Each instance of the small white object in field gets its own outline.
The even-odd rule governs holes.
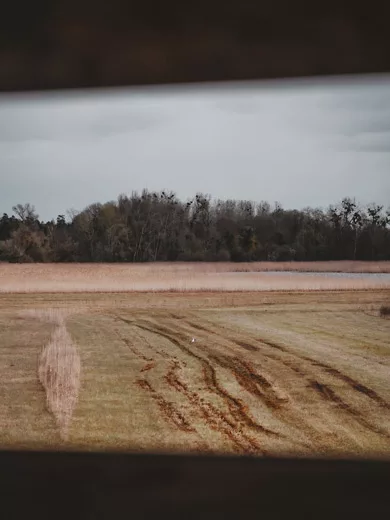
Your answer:
[[[192,338],[191,342],[194,343],[196,341],[195,338]]]

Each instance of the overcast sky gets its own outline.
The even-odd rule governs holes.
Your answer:
[[[13,205],[26,202],[33,203],[42,219],[51,219],[71,208],[79,210],[91,203],[113,200],[120,194],[144,188],[174,190],[183,200],[200,191],[218,198],[240,198],[258,201],[279,201],[285,208],[325,207],[348,195],[365,204],[375,201],[390,206],[390,76],[366,80],[266,83],[233,84],[225,87],[210,86],[179,88],[120,89],[68,94],[63,93],[0,97],[0,213],[10,212]]]

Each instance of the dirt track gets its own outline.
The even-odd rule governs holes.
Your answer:
[[[241,319],[240,312],[232,313],[230,324],[225,315],[221,321],[217,311],[218,320],[192,315],[161,313],[157,318],[134,317],[130,320],[119,316],[114,318],[127,325],[131,336],[141,336],[148,345],[148,357],[157,363],[170,358],[163,379],[155,379],[152,366],[139,378],[145,390],[150,392],[153,384],[153,396],[163,398],[165,384],[173,388],[190,407],[181,422],[182,426],[203,420],[209,428],[220,434],[222,444],[236,452],[274,453],[278,450],[324,453],[345,448],[352,451],[370,450],[374,445],[383,450],[390,448],[390,403],[371,386],[364,384],[367,379],[376,378],[375,387],[385,383],[387,364],[381,375],[374,372],[376,364],[383,366],[381,360],[345,350],[344,355],[351,363],[365,360],[366,372],[362,378],[356,379],[350,375],[355,373],[354,367],[347,367],[337,359],[331,358],[334,341],[323,342],[304,353],[299,349],[300,334],[295,333],[294,338],[289,337],[287,341],[273,338],[270,329],[264,330],[265,317],[255,311],[250,319],[254,327],[248,326],[248,313]],[[195,389],[189,374],[188,364],[200,380],[201,388]],[[283,329],[277,329],[278,336],[283,336]],[[196,336],[196,343],[190,343],[191,336]],[[242,321],[246,322],[246,330],[241,329]],[[307,343],[308,337],[302,334],[302,340]],[[390,387],[386,387],[386,396],[389,396]]]

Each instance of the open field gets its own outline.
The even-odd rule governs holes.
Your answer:
[[[147,450],[168,451],[248,453],[262,455],[322,455],[390,456],[390,320],[379,316],[379,309],[390,301],[390,289],[362,290],[351,291],[295,292],[203,292],[120,293],[16,294],[0,294],[0,443],[1,447]],[[59,340],[64,349],[56,349]]]
[[[167,263],[129,264],[0,264],[0,293],[47,293],[92,292],[173,291],[229,291],[260,291],[329,290],[390,288],[390,262],[375,263],[351,262],[295,263],[290,263]]]

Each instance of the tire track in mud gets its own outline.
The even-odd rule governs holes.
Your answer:
[[[326,451],[322,432],[309,422],[296,410],[283,406],[283,399],[278,399],[278,395],[273,394],[270,381],[260,374],[256,374],[256,370],[244,360],[239,358],[234,347],[243,348],[248,351],[255,352],[287,367],[308,382],[306,388],[312,390],[323,400],[334,403],[337,408],[370,432],[383,436],[390,437],[384,430],[370,423],[365,417],[336,394],[330,385],[321,381],[310,367],[318,367],[327,375],[342,381],[354,390],[366,396],[384,408],[388,408],[388,404],[376,392],[327,364],[319,362],[307,356],[295,353],[286,347],[276,342],[262,338],[253,338],[243,341],[230,334],[228,339],[222,334],[183,318],[176,324],[176,317],[173,323],[175,330],[148,320],[143,324],[130,322],[134,326],[138,326],[142,329],[163,336],[189,355],[196,358],[201,364],[207,388],[221,397],[227,405],[232,419],[223,415],[216,424],[215,419],[222,411],[216,408],[202,409],[198,394],[185,392],[182,387],[181,391],[212,428],[222,433],[231,440],[238,451],[253,452],[253,441],[248,442],[244,439],[233,441],[230,431],[237,427],[236,422],[257,431],[255,420],[248,424],[243,417],[247,410],[245,404],[228,393],[218,384],[214,368],[209,361],[186,346],[191,332],[184,328],[188,326],[212,335],[215,339],[219,338],[232,352],[232,357],[221,354],[210,355],[210,351],[203,345],[197,343],[196,348],[203,351],[213,363],[231,371],[239,384],[269,407],[273,415],[284,424],[300,431],[306,435],[311,445],[296,439],[291,434],[286,437],[309,450],[315,446],[317,451]],[[269,352],[264,352],[264,347],[268,347]],[[180,384],[176,384],[176,388],[179,392]],[[260,433],[265,433],[261,426]],[[297,360],[287,358],[291,356]],[[262,451],[260,447],[256,451]],[[277,355],[272,352],[278,351]]]
[[[167,401],[160,393],[158,393],[146,379],[139,379],[136,383],[138,386],[149,393],[155,401],[159,407],[162,414],[166,420],[174,425],[175,427],[184,432],[191,433],[196,433],[196,430],[174,406],[171,402]]]
[[[272,349],[278,350],[284,354],[287,354],[308,362],[312,365],[324,369],[326,373],[348,384],[353,390],[362,394],[374,401],[380,406],[386,409],[390,410],[390,404],[372,389],[360,383],[356,380],[325,363],[317,361],[307,356],[298,354],[279,344],[273,341],[262,338],[252,338],[257,344],[250,343],[246,341],[244,342],[235,338],[227,340],[233,343],[244,348],[249,351],[259,351],[262,345],[268,346]],[[298,374],[303,376],[305,375],[309,376],[309,374],[304,372],[296,363],[287,361],[280,358],[272,358],[278,360]],[[219,334],[212,330],[205,327],[200,327],[195,323],[189,320],[185,320],[187,324],[214,335],[219,336]]]
[[[183,394],[198,411],[212,429],[221,433],[228,437],[235,447],[236,451],[244,453],[260,453],[265,454],[264,449],[263,450],[256,440],[244,434],[241,427],[231,421],[215,406],[210,403],[208,403],[195,392],[191,392],[186,385],[182,384],[176,376],[173,376],[172,369],[166,377],[166,382],[172,387]],[[157,402],[164,415],[177,425],[183,424],[182,420],[177,418],[172,411],[172,407],[164,399],[161,395],[154,391],[149,383],[145,380],[140,380],[143,389],[148,390]],[[165,333],[147,326],[119,317],[120,320],[130,325],[152,333],[158,335],[162,335]],[[200,361],[203,360],[206,364],[207,361],[193,353],[178,341],[174,338],[169,337],[167,333],[167,339]],[[244,413],[245,407],[241,401],[235,400],[233,405],[231,400],[229,404],[229,410],[237,415],[237,411]],[[264,432],[268,431],[246,416],[246,421],[251,426]],[[209,370],[205,371],[206,367],[203,366],[204,377],[216,383],[216,378],[214,374],[210,374]],[[220,389],[224,397],[234,400],[235,399],[222,389]],[[179,367],[179,363],[176,358],[173,362],[175,367]],[[147,364],[141,371],[148,370],[150,364]],[[186,366],[186,362],[181,362],[184,366]],[[172,332],[168,328],[166,332]]]
[[[364,427],[375,433],[390,439],[390,434],[386,431],[380,428],[378,428],[369,423],[358,411],[353,408],[347,403],[338,395],[335,392],[331,387],[326,384],[314,380],[309,381],[309,387],[316,391],[324,400],[333,403],[340,409],[347,413],[348,415],[352,416],[354,420]]]
[[[193,322],[189,320],[181,320],[183,323],[188,325],[198,330],[212,334],[214,334],[216,333],[212,330],[205,327],[204,326],[197,323]]]
[[[135,321],[126,319],[120,316],[116,315],[114,315],[115,318],[120,321],[132,327],[134,334],[136,334],[141,340],[141,341],[146,343],[149,349],[153,352],[158,354],[165,359],[169,359],[170,358],[169,354],[164,351],[165,350],[155,348],[151,343],[145,336],[140,334],[137,330],[136,326]],[[148,358],[147,361],[152,361],[154,360]]]
[[[264,353],[261,347],[265,345],[269,346],[272,348],[279,348],[284,353],[292,354],[286,349],[270,342],[266,343],[263,341],[261,345],[255,345],[247,341],[243,341],[240,339],[230,337],[229,340],[216,331],[203,326],[199,326],[195,323],[187,319],[184,323],[190,326],[206,332],[225,342],[230,343],[234,346],[237,346],[243,348],[247,351],[260,353],[264,356],[277,362],[282,364],[296,373],[301,376],[309,376],[309,374],[301,369],[298,365],[289,362],[282,357],[276,356],[270,352]],[[257,341],[253,337],[251,341]]]
[[[146,379],[139,379],[135,382],[139,387],[148,392],[157,404],[166,421],[172,424],[181,431],[189,433],[196,433],[195,429],[175,407],[172,403],[167,400],[159,393],[158,393]],[[134,347],[127,338],[123,338],[117,331],[117,334],[120,338],[138,358],[147,362],[140,371],[142,373],[147,372],[155,367],[156,361],[157,360],[147,357]],[[134,325],[130,320],[126,320],[118,317],[118,319],[132,326],[136,334],[140,337]],[[146,338],[142,335],[142,340],[147,342],[149,348],[153,351],[162,354],[159,350],[153,348]],[[164,357],[169,357],[166,353]]]
[[[240,445],[244,452],[252,451],[265,452],[253,439],[249,439],[242,431],[242,427],[245,426],[259,433],[265,434],[269,436],[282,437],[279,433],[273,431],[257,423],[250,415],[247,406],[239,399],[234,397],[228,392],[218,383],[215,369],[208,360],[197,354],[182,343],[188,340],[187,336],[181,333],[156,324],[148,324],[142,324],[138,323],[137,326],[144,329],[159,335],[170,341],[184,352],[198,361],[201,365],[207,389],[216,394],[225,402],[235,422],[233,423],[219,410],[209,403],[206,411],[203,405],[200,411],[212,428],[216,430],[215,417],[219,417],[219,426],[218,431],[220,431],[232,439],[232,432],[236,430],[240,431],[240,436],[245,442],[246,446]],[[191,402],[199,407],[203,400],[198,395],[187,388],[184,392],[184,385],[176,384],[177,389],[181,388],[182,391]]]
[[[279,408],[289,400],[280,396],[279,396],[273,385],[265,376],[258,374],[254,368],[250,363],[243,361],[236,357],[232,357],[221,355],[214,355],[212,354],[208,357],[222,367],[230,370],[240,385],[250,393],[264,402],[267,407],[271,409]]]
[[[342,400],[329,385],[310,379],[311,375],[307,372],[305,372],[293,362],[287,362],[284,359],[284,363],[289,366],[300,375],[307,377],[309,381],[309,388],[313,389],[322,397],[329,401],[333,401],[338,407],[354,418],[356,422],[370,431],[385,437],[390,438],[388,432],[374,425],[364,418],[360,412]],[[295,356],[307,362],[312,366],[322,368],[326,374],[330,375],[348,384],[350,388],[368,397],[382,407],[386,409],[390,408],[388,403],[373,390],[360,383],[354,379],[344,374],[338,370],[325,363],[316,361],[306,356],[300,355],[296,355],[284,347],[268,340],[260,339],[261,342],[271,347],[290,355]]]
[[[313,447],[319,452],[324,451],[322,435],[316,428],[299,416],[299,409],[297,410],[288,406],[281,406],[289,401],[288,399],[278,396],[276,401],[271,399],[271,403],[270,408],[274,417],[284,424],[284,425],[301,432],[309,439],[309,443],[305,441],[297,439],[293,432],[290,436],[290,439],[294,444],[299,445],[306,450],[312,451]],[[264,377],[257,374],[253,366],[234,356],[236,352],[233,348],[238,346],[241,347],[243,342],[234,337],[228,339],[216,331],[208,329],[202,326],[201,329],[206,331],[217,339],[222,340],[228,347],[232,354],[232,358],[236,360],[250,372],[260,384],[260,388],[265,385],[269,389],[270,383]],[[309,376],[309,373],[304,372],[298,367],[291,365],[282,358],[268,352],[264,354],[263,349],[264,345],[256,346],[245,341],[245,350],[255,351],[265,357],[285,366],[301,376]],[[265,397],[263,392],[259,397],[259,389],[256,385],[256,391],[252,385],[250,392],[264,401],[266,405],[270,400]],[[196,323],[186,320],[185,324],[196,327]],[[239,374],[237,381],[241,384]]]
[[[303,372],[296,367],[295,366],[291,366],[287,363],[281,358],[273,355],[269,353],[265,354],[262,351],[261,346],[250,343],[246,340],[246,341],[233,337],[226,338],[215,330],[210,329],[203,326],[200,326],[196,323],[189,320],[183,320],[182,324],[189,325],[189,326],[208,333],[212,335],[217,339],[221,340],[226,343],[230,344],[234,347],[237,346],[243,348],[247,351],[252,352],[256,352],[260,353],[266,357],[274,360],[283,364],[294,371],[300,375],[304,375]],[[236,354],[236,352],[232,350],[232,354]]]
[[[353,390],[366,396],[377,403],[380,406],[386,409],[390,409],[390,405],[376,392],[372,389],[360,383],[356,380],[325,363],[317,361],[309,357],[292,352],[288,349],[274,342],[260,338],[258,341],[278,350],[307,362],[311,364],[312,366],[321,368],[328,374],[348,384]]]
[[[366,396],[383,408],[390,409],[390,405],[372,389],[367,387],[356,380],[325,363],[317,361],[307,356],[296,354],[292,352],[288,349],[274,342],[262,338],[256,340],[263,344],[287,354],[307,362],[312,366],[322,368],[326,374],[330,375],[339,380],[349,385],[353,390]],[[319,382],[320,387],[329,389],[328,396],[332,391],[335,398],[335,402],[340,399],[339,404],[341,408],[354,417],[357,422],[371,431],[375,433],[389,437],[386,431],[373,425],[363,417],[361,413],[343,401],[333,391],[329,386]],[[284,361],[280,358],[279,360],[291,368],[300,375],[310,378],[309,372],[304,372],[296,363]],[[309,388],[318,389],[318,386],[309,385]]]
[[[222,434],[230,440],[238,452],[245,453],[261,454],[266,455],[264,449],[260,446],[256,440],[244,433],[241,427],[231,420],[217,407],[210,403],[205,399],[199,396],[199,394],[190,390],[186,384],[181,381],[177,373],[180,367],[179,363],[174,362],[170,370],[166,376],[166,380],[167,384],[186,397],[191,404],[204,419],[211,429]],[[234,417],[234,409],[230,411]]]
[[[258,338],[257,341],[270,347],[278,350],[284,353],[300,359],[309,363],[313,366],[321,368],[328,374],[348,384],[353,390],[366,396],[377,403],[380,406],[386,409],[390,409],[390,405],[372,389],[360,383],[356,380],[325,363],[317,361],[307,356],[293,352],[285,347],[275,342],[262,338]],[[293,362],[289,365],[296,371],[300,369]]]
[[[259,350],[259,348],[247,342],[245,342],[241,340],[235,340],[235,343],[239,346],[243,348],[248,351],[253,352],[258,352]]]
[[[252,352],[256,352],[260,353],[266,357],[272,359],[277,362],[281,363],[290,369],[302,376],[307,374],[301,370],[298,366],[289,363],[281,357],[277,357],[270,353],[266,353],[262,352],[262,346],[266,345],[272,348],[280,348],[282,351],[290,354],[290,352],[286,349],[270,342],[266,343],[262,340],[262,344],[258,345],[253,344],[246,340],[244,341],[235,337],[226,338],[215,330],[210,329],[203,326],[199,326],[195,323],[189,320],[185,320],[185,324],[203,331],[214,336],[219,339],[238,347],[243,348],[247,351]],[[256,340],[252,338],[252,341],[256,341]]]
[[[389,410],[390,408],[390,404],[388,403],[380,396],[373,390],[360,383],[356,380],[342,373],[338,370],[328,365],[321,362],[313,361],[314,366],[318,366],[324,369],[326,373],[335,377],[345,382],[354,390],[365,395],[382,407]]]
[[[234,337],[227,338],[216,331],[202,326],[198,327],[197,324],[189,320],[182,320],[181,325],[186,325],[203,330],[212,335],[217,339],[221,340],[232,353],[231,357],[241,364],[241,374],[243,364],[245,371],[250,373],[250,378],[254,378],[260,385],[260,389],[253,382],[249,386],[250,390],[246,386],[242,384],[244,379],[238,370],[232,372],[239,384],[257,398],[261,399],[264,404],[268,404],[273,416],[283,424],[293,429],[289,436],[281,436],[300,446],[306,450],[310,451],[315,447],[318,452],[323,451],[323,442],[321,432],[306,421],[304,417],[300,417],[299,410],[295,410],[290,406],[282,406],[288,403],[288,399],[274,394],[271,399],[260,390],[264,386],[269,390],[271,383],[263,376],[257,374],[255,368],[237,357],[237,352],[234,347],[241,347],[241,341]],[[262,348],[249,343],[245,342],[246,350],[256,351],[263,356],[282,364],[302,376],[304,372],[286,363],[279,357],[269,353],[264,353]],[[302,440],[298,440],[295,431],[303,432],[309,442]],[[232,364],[227,356],[223,356],[228,360],[229,368]],[[221,357],[213,360],[219,364]],[[198,343],[198,348],[202,348]],[[272,398],[276,395],[276,400]]]
[[[360,383],[356,380],[325,363],[319,362],[307,356],[294,353],[287,348],[273,341],[267,340],[263,338],[251,338],[255,344],[233,338],[226,339],[214,330],[207,329],[206,327],[197,327],[201,330],[204,330],[213,335],[235,345],[244,347],[245,350],[261,352],[261,347],[265,345],[271,349],[275,349],[282,353],[280,357],[269,353],[264,353],[263,355],[277,362],[281,363],[309,381],[308,388],[310,388],[323,398],[328,395],[328,401],[331,400],[342,410],[350,416],[362,426],[372,432],[385,437],[390,437],[390,435],[383,429],[372,424],[357,410],[341,399],[332,389],[329,385],[316,381],[312,379],[314,375],[312,372],[303,370],[296,362],[285,359],[285,355],[292,356],[308,363],[313,367],[318,367],[323,369],[325,373],[345,383],[355,391],[366,396],[383,408],[388,409],[390,408],[389,404],[373,390]],[[281,420],[292,426],[297,425],[290,413],[281,413],[285,410],[281,410],[278,414]],[[233,363],[228,357],[214,356],[215,360],[223,363],[226,367]],[[307,434],[315,435],[319,433],[308,425],[304,425]],[[245,380],[240,381],[240,372],[233,374],[245,388]],[[271,399],[271,403],[264,401],[267,405],[276,409],[278,408]],[[257,390],[250,392],[264,399],[264,395],[259,395],[257,385],[255,385]],[[197,326],[193,321],[186,320],[186,324],[193,327]],[[241,371],[243,362],[238,360],[241,365]]]
[[[309,372],[305,372],[299,367],[293,363],[288,362],[284,357],[277,356],[270,352],[265,353],[263,348],[265,344],[257,345],[233,337],[226,338],[215,330],[208,329],[202,326],[198,329],[206,331],[217,339],[221,340],[228,345],[230,344],[234,347],[241,347],[250,352],[256,352],[268,359],[270,359],[285,366],[301,376],[310,376]],[[236,351],[229,347],[232,353],[232,357],[239,363],[249,368],[251,375],[259,378],[260,386],[265,386],[269,388],[264,376],[257,375],[254,367],[236,356]],[[193,327],[198,327],[195,323],[188,320],[184,323]],[[282,397],[276,397],[282,403],[287,402],[287,399]],[[272,345],[271,349],[275,345],[268,342],[267,346]],[[290,354],[287,350],[283,349],[283,352]],[[271,407],[277,408],[278,407],[271,404]],[[256,341],[253,338],[252,341]]]
[[[144,372],[145,372],[150,370],[154,368],[155,366],[155,362],[151,362],[149,363],[148,363],[139,371]]]
[[[117,331],[115,331],[115,332],[118,337],[129,349],[137,358],[148,363],[154,362],[153,361],[153,359],[146,356],[141,352],[133,345],[129,339],[125,338]]]

